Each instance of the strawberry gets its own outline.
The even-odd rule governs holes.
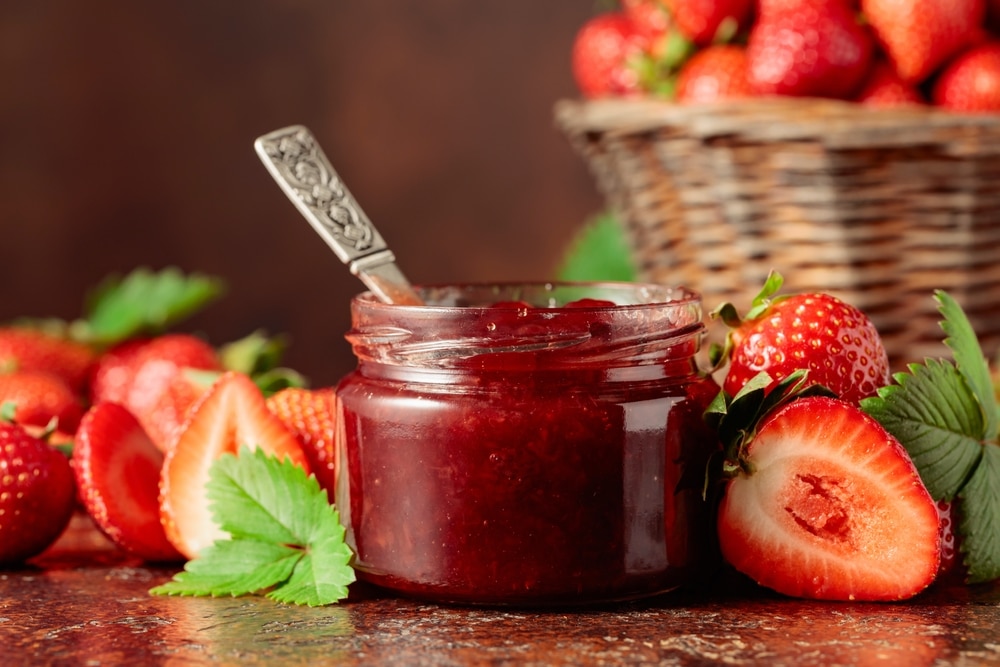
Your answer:
[[[7,370],[42,371],[61,377],[74,392],[83,392],[90,370],[96,358],[96,353],[90,346],[59,335],[48,333],[40,329],[18,326],[0,326],[0,367]]]
[[[334,500],[337,465],[334,449],[334,442],[336,423],[334,408],[335,391],[331,388],[311,389],[290,387],[281,390],[266,399],[267,406],[297,438],[309,463],[310,468],[316,476],[321,487],[325,489],[330,500]]]
[[[902,79],[888,62],[879,60],[873,66],[855,99],[858,103],[879,107],[893,107],[907,105],[920,105],[926,103],[916,87]]]
[[[752,0],[664,0],[678,29],[698,45],[704,46],[725,35],[720,35],[720,29],[726,21],[731,24],[727,31],[733,32],[746,23],[752,7]]]
[[[70,435],[76,430],[83,412],[83,405],[77,395],[61,377],[47,372],[37,371],[16,371],[9,373],[0,374],[0,404],[11,402],[15,405],[14,420],[37,435],[55,419],[54,429],[63,434]]]
[[[113,347],[98,360],[91,384],[90,396],[92,403],[109,402],[120,403],[136,416],[146,432],[161,451],[166,451],[174,439],[179,423],[183,421],[191,404],[201,394],[192,385],[190,393],[179,390],[169,393],[174,382],[189,383],[189,378],[184,377],[187,368],[221,372],[222,364],[214,348],[203,340],[190,334],[175,333],[148,338],[131,340]]]
[[[858,309],[829,294],[813,293],[771,298],[782,284],[781,275],[772,274],[744,320],[739,318],[730,304],[724,304],[712,313],[732,327],[721,359],[729,358],[730,365],[723,382],[723,389],[730,395],[734,395],[760,372],[766,371],[776,383],[798,369],[808,369],[810,381],[825,386],[845,400],[855,402],[872,395],[889,381],[888,355],[874,326],[868,317]]]
[[[841,0],[761,0],[758,18],[750,31],[747,44],[748,76],[755,90],[760,94],[827,97],[847,99],[857,90],[868,70],[873,51],[873,41],[869,33],[859,24],[855,15]]]
[[[642,91],[640,77],[635,65],[649,47],[649,41],[623,12],[606,12],[589,19],[577,32],[571,52],[572,71],[578,87],[584,96],[590,98],[636,94]]]
[[[923,82],[949,59],[965,48],[978,36],[985,14],[985,0],[912,0],[902,3],[895,0],[862,0],[862,10],[893,66],[904,81],[915,84]]]
[[[114,403],[101,403],[87,411],[77,432],[72,463],[81,500],[88,513],[102,532],[125,552],[149,562],[169,562],[181,560],[182,556],[169,542],[159,519],[158,484],[164,456],[150,439],[134,416],[126,408]]]
[[[10,565],[22,562],[40,553],[53,543],[67,526],[76,505],[76,493],[70,464],[65,454],[30,434],[21,426],[8,422],[0,422],[0,565]]]
[[[942,72],[935,83],[932,93],[934,104],[956,111],[971,112],[1000,112],[1000,42],[992,41],[969,50],[954,59]]]
[[[717,529],[722,556],[736,569],[762,585],[789,596],[833,600],[902,600],[918,594],[934,580],[940,563],[938,511],[904,448],[875,421],[854,405],[828,396],[808,396],[793,400],[764,415],[755,428],[729,446],[727,466],[732,473],[719,509]]]
[[[743,47],[731,45],[720,45],[709,47],[697,52],[681,68],[677,78],[676,101],[682,103],[699,103],[753,96],[754,92],[747,79],[747,61],[746,52]]]
[[[645,38],[652,45],[663,38],[668,32],[671,25],[670,16],[662,0],[623,0],[621,4],[623,14],[633,23],[635,30]]]
[[[193,558],[203,549],[226,535],[213,522],[205,489],[211,465],[222,453],[236,454],[241,446],[260,449],[279,458],[287,458],[309,471],[308,460],[296,438],[268,408],[263,394],[248,375],[231,371],[223,374],[194,406],[173,447],[167,451],[160,479],[160,516],[168,538],[178,551],[188,558]]]

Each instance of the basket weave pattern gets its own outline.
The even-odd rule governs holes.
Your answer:
[[[687,285],[701,292],[708,309],[728,299],[744,312],[772,268],[786,277],[786,292],[829,291],[866,312],[881,333],[895,371],[902,363],[945,354],[933,290],[942,288],[962,303],[990,359],[1000,351],[1000,117],[952,114],[928,109],[867,109],[840,101],[778,98],[707,107],[682,106],[651,100],[563,101],[556,106],[556,122],[587,162],[608,202],[625,225],[642,280]]]

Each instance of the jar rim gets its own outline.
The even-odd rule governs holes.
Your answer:
[[[609,281],[575,281],[553,280],[549,281],[495,281],[421,284],[413,287],[423,300],[424,304],[390,304],[382,302],[369,290],[356,295],[352,299],[353,306],[375,310],[396,310],[403,312],[449,311],[460,310],[465,311],[504,308],[517,309],[517,301],[527,301],[532,307],[548,310],[562,310],[569,301],[579,298],[611,301],[614,305],[594,303],[572,306],[577,310],[639,309],[651,307],[701,305],[701,294],[686,286],[639,282]],[[538,303],[540,297],[548,297],[548,303]],[[624,299],[625,294],[635,295],[633,299]],[[483,299],[487,295],[493,295],[493,300]],[[464,296],[469,302],[460,301]]]

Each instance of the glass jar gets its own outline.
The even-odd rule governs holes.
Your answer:
[[[359,363],[337,386],[339,429],[336,445],[341,465],[336,497],[360,578],[397,592],[444,602],[501,605],[567,605],[626,600],[660,593],[699,579],[716,564],[712,511],[701,495],[708,458],[718,446],[701,415],[719,387],[697,373],[695,358],[703,330],[700,297],[691,291],[645,284],[563,284],[472,285],[418,288],[427,306],[386,305],[365,292],[352,301],[352,330],[347,334]]]

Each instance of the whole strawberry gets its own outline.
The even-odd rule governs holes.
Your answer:
[[[73,435],[83,413],[83,406],[80,399],[61,377],[46,372],[34,371],[16,371],[0,374],[0,405],[10,403],[15,406],[14,421],[32,430],[53,426],[56,431],[66,435]]]
[[[147,338],[131,340],[114,347],[102,356],[96,366],[90,390],[90,399],[93,404],[104,402],[118,403],[131,411],[138,419],[147,433],[161,451],[167,450],[176,434],[176,430],[186,417],[188,408],[203,392],[185,376],[189,369],[217,372],[221,372],[222,364],[216,351],[210,344],[191,334],[176,333]],[[172,390],[175,383],[181,386]]]
[[[873,52],[873,41],[869,33],[859,24],[855,14],[842,0],[760,0],[758,19],[750,31],[747,44],[748,76],[755,90],[760,94],[823,97],[847,99],[856,92],[868,70]]]
[[[676,101],[680,103],[703,103],[726,99],[744,98],[753,96],[754,92],[747,78],[747,60],[745,48],[734,45],[718,45],[708,47],[695,53],[681,68],[677,78]]]
[[[730,23],[728,30],[733,33],[746,23],[752,7],[752,0],[664,0],[670,11],[677,28],[698,45],[703,46],[707,45],[717,38],[727,36],[719,34],[726,21]]]
[[[91,368],[96,359],[96,353],[90,346],[65,337],[34,328],[11,325],[0,327],[0,370],[42,371],[61,377],[73,391],[81,392],[84,388]]]
[[[65,454],[30,434],[19,425],[4,421],[0,425],[0,533],[0,566],[8,566],[20,563],[42,552],[56,540],[68,524],[76,503],[76,494],[71,467]]]
[[[903,80],[912,83],[922,83],[949,59],[971,44],[978,38],[985,14],[985,0],[909,0],[903,3],[896,0],[862,0],[861,8],[894,67]]]
[[[579,89],[584,96],[590,98],[636,94],[642,92],[640,76],[636,66],[636,60],[641,59],[649,46],[649,41],[638,29],[636,25],[623,12],[606,12],[591,18],[580,29],[575,38],[571,54],[573,75]]]
[[[724,392],[734,395],[761,372],[767,372],[774,384],[798,370],[809,370],[809,382],[822,385],[847,401],[854,402],[873,395],[889,381],[888,356],[875,327],[866,315],[856,308],[829,294],[814,293],[772,298],[782,284],[782,276],[772,273],[744,320],[739,318],[731,304],[725,304],[713,313],[732,327],[723,355],[730,363],[723,385]]]
[[[334,444],[336,421],[334,410],[335,391],[331,388],[310,389],[294,387],[288,387],[277,392],[266,399],[267,406],[297,438],[309,463],[310,467],[321,487],[326,490],[330,501],[334,502],[335,484],[338,465],[335,457]]]
[[[935,83],[932,94],[933,100],[936,105],[956,111],[971,112],[993,112],[1000,111],[1000,42],[993,41],[971,49],[954,59],[943,71]]]
[[[666,35],[671,25],[670,16],[662,0],[621,0],[622,11],[627,18],[632,21],[636,31],[649,41],[649,44],[654,45]]]
[[[920,105],[926,103],[919,91],[915,86],[903,80],[890,64],[879,59],[874,65],[854,101],[870,106],[879,107],[894,107],[910,105]]]

